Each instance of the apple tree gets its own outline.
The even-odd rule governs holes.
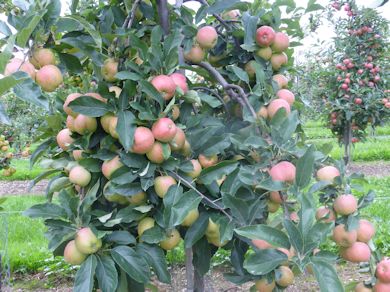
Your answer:
[[[161,282],[170,282],[165,253],[184,246],[186,255],[187,287],[189,291],[209,291],[211,283],[205,283],[203,276],[209,271],[212,257],[221,247],[230,253],[230,271],[225,278],[238,285],[255,281],[253,289],[259,291],[281,291],[293,283],[295,274],[314,273],[321,291],[345,291],[334,268],[338,255],[319,249],[331,233],[344,260],[365,263],[375,275],[375,265],[381,258],[371,241],[375,231],[371,223],[360,217],[360,211],[373,200],[373,192],[356,197],[354,188],[364,179],[357,175],[346,176],[344,162],[333,161],[313,145],[307,145],[301,140],[300,119],[287,75],[292,62],[291,38],[302,38],[299,22],[302,9],[287,1],[249,3],[237,1],[200,2],[200,7],[196,12],[178,0],[173,6],[164,1],[113,1],[82,9],[73,1],[68,15],[60,16],[60,1],[49,0],[22,6],[20,15],[10,14],[5,28],[4,49],[0,56],[6,76],[0,80],[0,91],[13,90],[16,96],[42,106],[49,111],[39,139],[41,143],[31,157],[31,164],[39,162],[46,170],[34,182],[50,176],[46,203],[36,205],[25,211],[25,215],[45,220],[50,249],[70,264],[81,265],[75,277],[74,291],[90,291],[98,287],[103,291],[145,291],[154,275]],[[389,277],[384,273],[360,285],[372,286],[387,283]],[[323,8],[310,1],[306,13]],[[22,59],[12,58],[14,48],[26,56]],[[281,7],[285,7],[288,18],[282,18]],[[12,35],[7,25],[12,25],[18,32]]]
[[[329,94],[326,98],[327,104],[326,108],[328,113],[327,120],[330,128],[339,141],[345,148],[345,163],[349,162],[351,158],[351,144],[366,138],[367,134],[366,130],[369,124],[374,128],[384,122],[389,115],[390,109],[388,86],[388,76],[386,72],[388,68],[386,57],[389,53],[389,42],[387,36],[389,31],[388,22],[373,9],[363,8],[358,8],[354,1],[348,1],[344,3],[333,2],[332,6],[335,11],[342,9],[346,13],[346,17],[340,17],[335,23],[336,36],[334,40],[334,47],[330,49],[329,55],[334,57],[327,70],[332,73],[330,77],[326,79]]]

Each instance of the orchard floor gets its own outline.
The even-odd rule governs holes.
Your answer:
[[[53,280],[46,277],[41,274],[34,275],[17,275],[13,282],[14,283],[12,289],[4,290],[6,292],[26,291],[47,292],[52,292],[56,291],[61,292],[72,292],[71,279],[64,278]],[[207,282],[211,283],[212,287],[211,289],[204,291],[207,292],[224,292],[249,291],[253,283],[249,283],[242,286],[237,286],[225,280],[222,274],[225,272],[224,268],[221,267],[215,268],[211,274],[207,276]],[[164,284],[154,280],[153,285],[156,286],[159,292],[182,292],[186,291],[185,268],[183,267],[177,266],[171,270],[172,278],[172,284],[170,285]],[[310,292],[319,291],[318,285],[312,275],[301,275],[296,278],[294,284],[285,290],[287,292]],[[358,272],[358,266],[350,264],[346,266],[338,266],[338,274],[345,285],[352,282],[364,280],[364,275]],[[48,286],[55,287],[57,288],[44,288]]]

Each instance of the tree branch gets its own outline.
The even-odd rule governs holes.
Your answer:
[[[142,0],[135,0],[132,6],[131,11],[125,21],[123,25],[123,29],[124,28],[130,29],[135,18],[136,10],[138,6],[141,1]]]
[[[174,172],[170,171],[167,172],[174,177],[176,179],[182,182],[184,185],[193,190],[201,197],[206,201],[212,206],[219,210],[223,213],[228,217],[231,222],[233,219],[230,214],[229,214],[222,208],[217,204],[215,203],[210,199],[202,193],[196,188],[188,181],[182,177],[178,174]]]
[[[163,30],[165,35],[169,34],[169,14],[167,0],[157,0],[157,5],[158,13],[160,21],[160,24]]]
[[[212,94],[219,99],[222,103],[225,109],[226,113],[230,116],[229,110],[223,98],[215,91],[209,88],[201,86],[191,88],[194,90],[201,90],[206,91]]]

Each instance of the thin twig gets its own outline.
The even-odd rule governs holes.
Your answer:
[[[168,171],[172,176],[183,183],[184,185],[193,190],[206,201],[211,205],[215,207],[215,208],[219,210],[223,213],[228,217],[231,222],[233,219],[230,214],[229,214],[222,208],[217,204],[215,203],[210,199],[202,193],[196,188],[188,181],[182,177],[178,174],[174,172],[170,171]]]
[[[223,98],[215,91],[209,88],[201,86],[191,88],[194,90],[201,90],[206,91],[212,94],[219,99],[222,103],[225,109],[226,113],[230,116],[229,110]]]

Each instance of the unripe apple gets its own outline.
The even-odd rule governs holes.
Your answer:
[[[222,14],[222,18],[225,20],[230,20],[237,21],[241,15],[240,11],[236,9],[235,10],[231,10],[226,12]]]
[[[261,278],[263,279],[258,280],[255,282],[255,286],[258,292],[272,292],[276,285],[274,280],[273,279],[270,283],[266,278]]]
[[[273,246],[268,242],[264,240],[260,239],[252,239],[252,243],[256,248],[261,249],[266,249],[273,248]]]
[[[194,45],[189,52],[185,53],[184,56],[185,60],[186,60],[195,64],[202,62],[205,56],[205,54],[203,50],[200,46]]]
[[[69,173],[69,180],[70,182],[80,186],[83,187],[87,186],[91,180],[91,173],[83,167],[81,166],[76,166],[72,168]]]
[[[282,99],[286,101],[287,101],[290,106],[293,104],[295,100],[295,96],[294,95],[290,90],[286,89],[281,89],[279,90],[278,90],[277,94],[276,94],[278,98]]]
[[[171,230],[172,231],[167,232],[167,239],[164,240],[160,242],[160,247],[164,249],[165,250],[170,250],[174,248],[180,243],[181,239],[180,233],[175,229]]]
[[[75,132],[76,132],[74,125],[74,121],[75,119],[71,116],[67,116],[66,122],[66,126],[70,131]]]
[[[340,176],[340,172],[339,171],[336,167],[332,166],[327,166],[323,167],[318,170],[316,175],[318,180],[321,181],[330,181],[332,182],[336,177]]]
[[[325,222],[325,223],[329,223],[335,221],[336,217],[336,216],[333,210],[325,206],[322,206],[317,209],[316,214],[315,216],[317,220]]]
[[[273,213],[277,212],[279,210],[280,204],[269,200],[267,203],[267,206],[268,212]]]
[[[173,105],[172,108],[171,112],[172,116],[172,120],[175,121],[179,118],[180,114],[180,109],[178,105]]]
[[[114,116],[114,114],[110,113],[106,113],[105,115],[100,118],[100,122],[104,131],[109,134],[110,132],[110,128],[111,120]]]
[[[296,168],[291,162],[285,161],[281,161],[273,166],[269,171],[269,173],[273,180],[275,181],[290,182],[290,183],[294,182],[296,174]]]
[[[268,111],[266,107],[265,106],[261,106],[261,107],[257,113],[257,117],[259,118],[261,117],[265,119],[269,118],[268,117]]]
[[[196,37],[196,40],[202,49],[209,49],[213,48],[217,44],[218,36],[218,35],[214,27],[210,26],[204,26],[198,30]]]
[[[182,155],[186,157],[190,156],[192,152],[190,143],[186,140],[182,149],[181,150]]]
[[[188,172],[185,174],[193,179],[197,178],[200,174],[202,170],[202,166],[201,165],[197,159],[193,159],[189,161],[191,162],[193,166],[193,170],[190,172]]]
[[[357,199],[351,194],[345,194],[336,198],[333,205],[334,209],[335,210],[337,214],[344,215],[346,216],[352,214],[357,211]]]
[[[127,197],[128,200],[131,205],[140,205],[145,203],[147,198],[147,196],[145,192],[141,192],[139,193],[138,193],[129,197]]]
[[[335,227],[333,231],[333,239],[336,243],[338,245],[342,247],[348,247],[355,243],[357,239],[357,231],[355,230],[347,231],[345,226],[344,224],[340,224]]]
[[[76,117],[77,115],[77,113],[73,112],[69,106],[69,103],[74,100],[83,95],[79,93],[73,93],[68,95],[63,105],[63,109],[69,116]]]
[[[177,131],[177,127],[176,126],[172,120],[168,118],[161,118],[153,124],[152,128],[152,132],[155,139],[162,142],[170,142],[175,136]]]
[[[271,47],[274,52],[282,52],[286,50],[289,46],[289,38],[285,33],[281,32],[277,32],[275,35],[275,37]]]
[[[285,76],[280,74],[275,74],[277,75],[273,75],[273,81],[274,81],[279,85],[277,86],[281,89],[282,88],[287,88],[288,84],[288,80]]]
[[[375,229],[372,223],[367,220],[363,219],[360,219],[359,222],[359,226],[357,230],[357,239],[358,241],[368,243],[375,234]]]
[[[275,203],[281,204],[283,203],[283,199],[280,193],[276,191],[271,191],[269,197],[270,201],[274,202]]]
[[[182,129],[178,128],[175,136],[169,143],[170,147],[172,150],[173,151],[178,151],[182,149],[183,148],[186,141],[186,137],[184,132]]]
[[[282,66],[287,64],[288,60],[288,59],[287,55],[283,52],[281,53],[277,53],[272,55],[271,58],[271,64],[274,71],[275,71],[279,70]]]
[[[286,100],[278,98],[279,99],[272,100],[267,107],[268,117],[272,119],[277,112],[284,107],[286,115],[288,115],[291,111],[289,103]]]
[[[274,42],[275,38],[275,32],[272,27],[268,26],[262,26],[256,30],[256,34],[255,38],[258,45],[262,47],[267,47],[271,45]]]
[[[220,235],[219,228],[219,224],[215,223],[210,217],[209,220],[207,228],[205,234],[207,238],[218,238],[219,240]]]
[[[63,79],[61,71],[54,65],[46,65],[37,71],[36,76],[36,82],[44,91],[51,92],[55,91],[58,87],[60,85],[63,83]]]
[[[75,239],[75,244],[78,250],[81,252],[85,254],[90,254],[95,253],[100,249],[102,245],[102,241],[96,237],[96,236],[89,227],[87,227],[80,229],[77,233]]]
[[[164,75],[159,75],[154,77],[151,81],[151,83],[155,88],[162,96],[164,100],[170,100],[175,94],[176,89],[176,85],[174,81],[170,76]]]
[[[154,183],[154,189],[156,193],[160,198],[164,198],[169,189],[172,185],[177,185],[177,183],[175,179],[173,177],[169,176],[159,176],[155,178]]]
[[[8,76],[18,71],[22,71],[30,75],[31,79],[35,80],[36,73],[35,68],[30,62],[23,62],[23,60],[16,58],[12,58],[9,63],[6,65],[4,73],[5,76]]]
[[[184,94],[188,92],[188,86],[187,81],[185,75],[184,75],[180,73],[174,73],[170,75],[171,80],[172,79],[176,86],[177,87],[181,88],[181,90],[183,91],[183,95]]]
[[[276,279],[276,282],[279,286],[284,287],[290,286],[294,281],[294,275],[290,268],[285,266],[280,266],[278,269],[279,274],[280,272],[280,277]]]
[[[193,209],[188,212],[188,213],[181,224],[183,226],[188,227],[192,225],[198,218],[199,217],[199,213],[198,209]]]
[[[58,133],[56,138],[58,146],[64,150],[68,150],[68,148],[74,141],[74,140],[71,136],[72,133],[71,132],[69,129],[65,128]]]
[[[169,153],[168,153],[166,158],[164,155],[164,150],[163,145],[161,142],[155,141],[150,150],[150,151],[147,152],[146,155],[149,160],[150,161],[154,163],[159,164],[163,163],[171,154],[171,149],[168,144],[167,150],[168,149],[169,149]]]
[[[102,168],[102,172],[104,176],[108,179],[110,179],[113,173],[123,166],[122,161],[121,163],[120,158],[118,155],[116,156],[110,160],[104,161],[101,168]]]
[[[51,49],[43,48],[37,48],[39,49],[34,49],[34,50],[29,60],[31,64],[32,64],[38,69],[46,65],[55,65],[56,63],[55,56],[52,50]]]
[[[109,120],[109,133],[113,138],[118,139],[119,137],[119,135],[116,129],[118,121],[118,117],[114,116],[110,119]]]
[[[117,80],[118,79],[114,76],[118,73],[118,67],[119,63],[114,59],[113,58],[109,58],[105,60],[102,68],[101,69],[101,73],[104,79],[109,82],[113,82]]]
[[[106,200],[110,202],[116,203],[122,205],[128,205],[129,203],[129,201],[127,197],[120,194],[112,193],[107,191],[107,189],[111,184],[111,182],[109,182],[104,186],[103,193],[103,194]]]
[[[75,244],[75,240],[72,240],[66,244],[64,251],[64,260],[68,263],[72,265],[79,265],[84,262],[87,256],[79,251],[76,246]]]
[[[155,220],[153,218],[149,217],[146,217],[139,221],[137,228],[137,231],[140,238],[142,235],[146,230],[150,229],[155,226]]]
[[[205,168],[213,166],[218,163],[218,156],[216,154],[211,156],[206,156],[202,154],[201,153],[198,157],[198,160],[203,169],[204,168]]]
[[[272,55],[272,49],[269,47],[263,47],[265,48],[261,48],[256,51],[256,55],[267,61],[271,59]]]
[[[131,152],[138,154],[144,154],[150,151],[152,148],[154,144],[155,140],[153,134],[151,130],[145,127],[137,127],[134,134],[134,141],[133,145],[131,149]]]
[[[255,69],[254,64],[256,64],[256,61],[254,60],[253,60],[249,61],[249,62],[245,64],[244,68],[248,75],[250,79],[253,79],[254,78],[256,74],[256,70]]]
[[[77,161],[79,161],[83,158],[82,153],[85,151],[81,150],[73,150],[72,154],[74,159]]]
[[[369,247],[366,243],[359,242],[355,242],[352,246],[345,248],[341,249],[340,252],[341,256],[346,260],[355,263],[363,262],[367,262],[370,260],[371,252],[370,248]]]
[[[90,117],[80,114],[74,119],[74,121],[73,126],[75,131],[81,135],[87,134],[88,133],[92,133],[96,131],[97,127],[97,123],[96,118]]]
[[[358,292],[370,292],[374,291],[372,289],[365,286],[363,282],[358,283],[355,287],[355,290],[353,291]]]

